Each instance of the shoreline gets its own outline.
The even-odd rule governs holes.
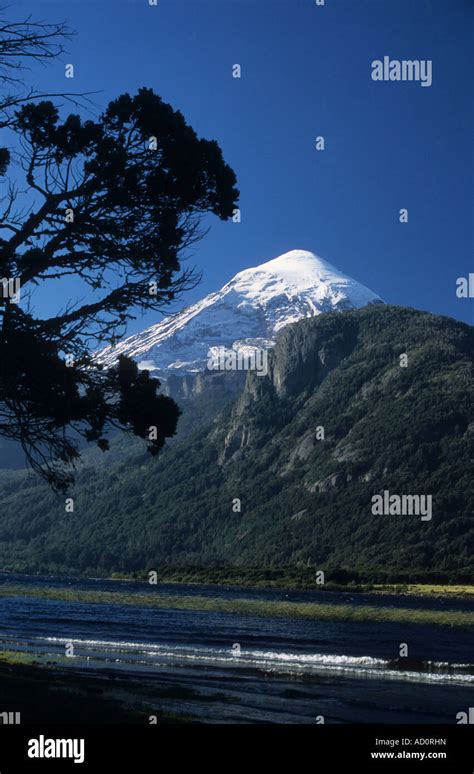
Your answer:
[[[0,683],[2,687],[2,707],[21,714],[21,726],[44,724],[90,725],[119,724],[148,725],[150,715],[155,715],[159,724],[180,724],[193,722],[194,718],[163,712],[154,707],[155,692],[152,684],[142,677],[133,680],[129,675],[112,674],[112,672],[80,669],[76,670],[62,667],[57,656],[32,654],[9,651],[0,651]]]
[[[341,583],[332,581],[322,584],[311,582],[307,579],[288,576],[271,579],[267,578],[255,579],[247,575],[231,574],[220,578],[208,577],[207,571],[185,572],[158,573],[157,585],[163,584],[181,586],[213,586],[217,588],[226,588],[264,590],[331,592],[372,595],[376,596],[385,595],[450,598],[474,598],[474,583],[412,582],[387,583],[367,582],[357,582]],[[122,582],[136,584],[149,583],[147,574],[134,576],[123,573],[113,573],[109,576],[77,575],[73,574],[33,573],[0,569],[0,575],[22,575],[28,578],[42,578],[75,579],[79,581]]]

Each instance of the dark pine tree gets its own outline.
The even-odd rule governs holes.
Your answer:
[[[225,163],[217,142],[199,138],[181,115],[151,90],[143,88],[134,97],[126,94],[111,102],[99,120],[86,120],[75,114],[62,120],[53,102],[41,101],[22,105],[9,120],[17,151],[10,160],[0,156],[0,167],[13,178],[4,177],[3,209],[0,215],[0,277],[3,281],[0,302],[0,436],[20,442],[31,465],[57,489],[64,489],[71,480],[71,465],[78,456],[78,435],[107,449],[106,430],[113,426],[147,439],[150,451],[155,454],[175,431],[179,410],[173,401],[157,392],[160,383],[123,356],[114,369],[104,370],[90,352],[106,343],[116,343],[137,311],[161,310],[197,280],[192,271],[180,269],[183,251],[202,236],[202,217],[210,213],[225,221],[233,214],[238,196],[234,171]],[[60,295],[62,277],[77,276],[94,292],[89,302],[73,304],[65,296],[64,309],[54,317],[46,320],[33,314],[29,290],[45,283],[56,283]],[[27,188],[28,208],[21,205],[22,193]],[[20,288],[21,306],[14,289]]]

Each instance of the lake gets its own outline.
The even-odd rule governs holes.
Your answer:
[[[152,688],[154,710],[211,723],[377,723],[456,723],[456,713],[467,710],[474,702],[474,664],[472,660],[472,629],[412,623],[324,621],[130,605],[54,600],[31,596],[27,592],[49,588],[146,594],[199,596],[213,598],[318,602],[326,604],[437,610],[474,611],[474,600],[465,598],[400,597],[338,592],[269,590],[198,585],[159,584],[153,587],[147,583],[1,573],[0,585],[22,584],[24,594],[0,597],[0,648],[47,655],[51,662],[65,654],[65,647],[72,643],[72,656],[64,663],[67,669],[127,676],[131,686],[145,683]],[[400,669],[399,655],[401,642],[408,645],[409,667]]]

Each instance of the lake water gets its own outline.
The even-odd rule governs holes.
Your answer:
[[[326,723],[456,723],[456,714],[474,704],[473,632],[465,629],[421,624],[321,622],[308,620],[156,608],[130,604],[105,604],[57,601],[25,596],[0,597],[0,648],[52,654],[64,655],[66,642],[74,643],[74,656],[66,662],[69,669],[113,670],[156,687],[155,710],[196,717],[205,722],[240,722],[315,723],[318,716],[323,716]],[[145,583],[0,574],[0,584],[23,584],[32,588],[49,587],[147,594],[194,595],[214,597],[296,601],[444,610],[474,610],[473,600],[360,595],[335,592],[303,592],[169,584],[150,586]],[[415,670],[398,670],[392,660],[398,659],[400,643],[408,643],[409,656],[424,662]]]

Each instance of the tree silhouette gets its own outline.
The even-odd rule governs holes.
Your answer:
[[[75,104],[81,104],[81,95],[66,93],[45,95],[24,83],[24,76],[29,64],[33,62],[45,63],[58,57],[64,52],[64,44],[73,34],[65,23],[50,23],[32,20],[31,15],[20,21],[12,21],[5,17],[6,7],[2,6],[0,10],[0,128],[8,127],[14,119],[14,110],[25,102],[52,97],[62,97]],[[0,147],[0,175],[4,175],[10,160],[10,153],[6,147]]]
[[[142,88],[134,97],[126,94],[111,102],[99,120],[86,120],[75,114],[62,119],[51,100],[22,105],[9,122],[17,141],[10,166],[15,174],[6,181],[0,223],[0,264],[2,281],[0,303],[0,435],[20,442],[31,465],[57,490],[64,490],[72,479],[70,466],[79,455],[75,433],[107,449],[106,431],[111,425],[148,439],[151,453],[156,453],[175,431],[179,410],[173,400],[156,392],[160,382],[122,356],[115,368],[103,370],[90,352],[102,343],[115,343],[137,310],[161,310],[196,280],[195,274],[179,266],[184,249],[202,237],[201,220],[209,212],[224,220],[232,216],[238,195],[234,173],[224,161],[217,142],[200,139],[182,116],[150,89]],[[79,277],[93,293],[86,303],[66,302],[60,314],[46,320],[33,315],[30,289],[69,276]],[[27,207],[19,180],[22,174],[27,190]]]

